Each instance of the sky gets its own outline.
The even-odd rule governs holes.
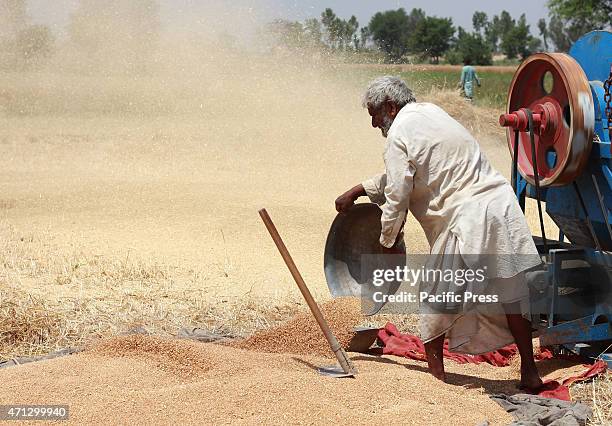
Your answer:
[[[308,0],[159,0],[162,25],[166,31],[189,31],[206,20],[208,25],[214,25],[233,31],[270,21],[277,18],[296,20],[318,17],[325,8],[330,7],[341,18],[347,19],[352,15],[356,16],[361,26],[366,26],[373,14],[377,12],[402,7],[408,12],[413,8],[421,8],[429,15],[452,18],[454,23],[468,29],[472,27],[471,18],[475,10],[485,11],[490,17],[506,9],[515,19],[525,12],[533,34],[537,35],[537,20],[547,16],[546,0],[524,0],[502,1],[466,0]],[[63,33],[70,15],[78,5],[78,0],[29,0],[28,12],[34,22],[50,25],[58,35]]]
[[[413,8],[421,8],[429,15],[435,15],[441,17],[452,17],[455,24],[471,29],[473,12],[478,10],[486,12],[491,17],[505,9],[514,17],[518,18],[521,13],[525,13],[528,21],[537,32],[536,24],[539,19],[548,15],[545,0],[486,1],[482,0],[414,0],[410,1],[402,0],[340,0],[336,1],[316,0],[277,0],[278,10],[286,15],[298,20],[304,17],[318,17],[326,7],[331,7],[338,16],[347,19],[353,14],[357,17],[361,26],[365,26],[376,12],[403,7],[408,13]]]

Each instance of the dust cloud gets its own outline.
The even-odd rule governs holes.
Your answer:
[[[265,18],[260,11],[266,9],[265,3],[242,1],[230,5],[219,1],[206,2],[206,8],[196,8],[202,15],[188,16],[191,9],[166,11],[175,21],[162,21],[160,4],[153,0],[124,1],[81,0],[71,14],[63,37],[51,35],[46,39],[15,40],[6,50],[12,50],[15,56],[44,56],[34,64],[14,63],[12,72],[3,73],[2,96],[3,109],[6,115],[109,114],[150,116],[174,114],[197,114],[231,104],[238,113],[258,114],[268,107],[283,111],[309,112],[309,107],[321,102],[321,95],[327,93],[343,94],[321,75],[327,71],[325,58],[318,52],[289,51],[280,47],[266,29]],[[19,8],[12,7],[12,15],[5,20],[13,25],[15,33],[23,33],[27,19]],[[49,52],[41,53],[42,48],[29,52],[21,45],[36,42],[48,48]]]
[[[165,26],[153,1],[116,1],[83,0],[72,13],[65,35],[54,40],[52,52],[43,62],[27,69],[0,71],[0,116],[6,124],[0,131],[2,197],[7,201],[0,218],[17,229],[43,239],[49,256],[67,256],[77,250],[87,259],[102,255],[111,259],[142,258],[150,265],[165,264],[203,271],[199,285],[225,294],[238,295],[251,291],[279,298],[295,290],[258,216],[256,210],[266,206],[290,246],[311,286],[326,295],[322,266],[322,252],[328,228],[335,215],[333,201],[339,193],[382,168],[382,138],[369,124],[369,118],[360,105],[361,91],[367,77],[339,68],[321,52],[284,50],[262,31],[264,23],[256,13],[235,13],[218,2],[202,16],[192,17],[193,32]],[[227,36],[234,26],[241,27],[236,37]]]
[[[81,0],[71,12],[65,34],[53,39],[47,54],[38,61],[16,64],[17,68],[0,70],[0,118],[5,124],[0,130],[0,220],[12,230],[4,238],[41,265],[60,265],[30,271],[25,290],[51,297],[76,291],[96,297],[97,288],[93,283],[87,294],[76,280],[66,280],[67,271],[82,271],[82,264],[100,263],[96,259],[139,261],[140,269],[178,268],[164,274],[176,289],[194,289],[223,298],[262,297],[269,306],[288,298],[299,300],[292,281],[256,212],[266,206],[307,282],[317,296],[328,298],[322,263],[326,235],[335,216],[334,200],[340,193],[382,170],[383,139],[359,103],[366,82],[381,71],[344,66],[331,56],[318,51],[286,49],[266,32],[266,2],[241,1],[228,8],[226,2],[214,1],[195,14],[189,2],[176,2],[175,9],[151,0],[125,1]],[[503,167],[507,158],[502,133],[495,123],[496,113],[468,105],[453,93],[417,93],[418,99],[438,102],[472,131],[494,141],[490,146],[491,157]],[[415,253],[429,250],[419,225],[410,221],[407,245]],[[24,247],[18,235],[27,235],[31,245]],[[21,271],[7,271],[8,275],[20,277]],[[16,12],[19,0],[10,0]],[[42,36],[36,46],[46,46]],[[45,49],[29,49],[32,55]]]

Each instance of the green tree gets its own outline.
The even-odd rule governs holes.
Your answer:
[[[451,40],[455,31],[451,18],[426,17],[425,19],[421,20],[417,26],[414,36],[414,46],[417,52],[424,56],[429,56],[434,63],[438,63],[440,57],[449,49]]]
[[[530,55],[540,51],[542,50],[542,40],[536,37],[530,36],[527,44],[526,49],[522,54],[523,59]]]
[[[404,9],[399,9],[376,13],[371,19],[368,26],[369,31],[374,42],[380,50],[384,52],[392,61],[399,61],[408,51],[408,46],[410,35],[410,20]]]
[[[332,48],[336,48],[340,39],[342,30],[339,25],[340,21],[336,15],[331,8],[326,8],[321,15],[321,22],[325,30],[325,38],[328,45]]]
[[[549,0],[547,5],[549,9],[549,17],[548,34],[558,51],[568,51],[572,44],[584,34],[593,30],[609,28],[612,26],[612,0]]]
[[[307,47],[314,48],[321,47],[323,34],[321,22],[315,18],[310,18],[305,21],[303,26],[306,43]]]
[[[371,34],[369,28],[370,27],[362,27],[360,31],[360,40],[359,45],[362,50],[367,48],[368,42],[369,42],[371,38]]]
[[[522,14],[517,22],[512,20],[513,25],[506,32],[503,36],[502,41],[500,46],[503,53],[510,59],[516,58],[518,56],[524,59],[525,58],[538,50],[541,43],[539,39],[533,37],[530,33],[529,26],[526,22],[526,18],[525,14]]]
[[[359,24],[356,17],[353,15],[346,23],[346,30],[347,44],[353,43],[354,50],[359,50],[359,41],[357,37],[357,31],[359,28]]]
[[[507,11],[503,10],[500,15],[498,23],[499,27],[499,36],[503,39],[515,26],[515,21]]]
[[[474,31],[480,34],[486,29],[488,22],[488,18],[486,13],[481,11],[477,11],[473,13],[472,22],[474,30]]]
[[[492,50],[497,51],[498,47],[498,43],[500,35],[499,32],[500,25],[499,24],[499,17],[496,15],[494,15],[491,21],[487,22],[484,30],[486,42],[490,44]]]
[[[425,13],[422,9],[418,8],[413,8],[408,16],[408,24],[409,28],[414,29],[418,26],[418,24],[426,18],[426,14]]]
[[[419,53],[419,48],[417,45],[417,41],[416,36],[418,27],[426,18],[426,14],[422,9],[418,8],[413,8],[408,16],[408,22],[407,29],[409,34],[408,39],[408,49],[410,52]]]
[[[554,15],[550,19],[548,26],[548,33],[550,38],[558,51],[567,52],[571,46],[571,42],[566,29],[562,20],[558,16]]]
[[[583,32],[610,27],[612,24],[612,1],[608,0],[549,0],[547,5],[551,14],[556,15],[562,20],[573,26],[579,27]]]
[[[462,27],[458,27],[458,32],[457,39],[452,50],[447,56],[447,60],[454,64],[462,63],[468,60],[475,65],[490,65],[492,62],[492,50],[491,46],[482,35],[476,32],[472,33],[467,33]]]
[[[328,46],[334,49],[338,48],[343,49],[347,48],[352,44],[356,50],[359,44],[356,34],[359,27],[359,24],[355,16],[351,16],[348,21],[340,18],[335,14],[331,8],[326,8],[321,15],[321,22],[325,30],[325,38]]]
[[[332,22],[336,19],[336,15],[331,8],[326,8],[321,14],[321,21],[323,26],[327,28],[329,28],[330,27]]]
[[[548,42],[549,34],[547,26],[546,21],[544,18],[540,18],[538,22],[538,27],[540,35],[542,38],[544,45],[545,50],[548,51]]]
[[[485,29],[485,36],[486,40],[491,46],[494,51],[503,50],[501,44],[505,38],[507,38],[510,31],[514,28],[516,24],[509,13],[507,11],[503,10],[500,15],[494,15],[491,21],[486,24]]]

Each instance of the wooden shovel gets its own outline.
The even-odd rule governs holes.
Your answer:
[[[317,304],[313,298],[302,277],[279,234],[270,217],[265,209],[260,209],[259,214],[293,277],[298,287],[323,333],[338,361],[342,369],[342,373],[336,368],[325,367],[317,370],[322,374],[338,377],[354,376],[357,372],[355,367],[337,340],[323,316]]]

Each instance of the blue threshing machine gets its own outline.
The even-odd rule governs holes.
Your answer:
[[[592,358],[601,357],[612,367],[612,168],[611,160],[612,88],[612,31],[595,31],[585,35],[574,44],[569,53],[537,53],[526,59],[515,72],[509,91],[507,113],[500,116],[500,125],[507,127],[507,139],[513,161],[512,183],[524,212],[527,198],[535,199],[539,210],[541,232],[544,238],[534,237],[539,251],[547,260],[544,269],[531,274],[530,287],[532,298],[533,325],[539,332],[541,344],[581,354]],[[545,203],[545,210],[560,230],[558,239],[546,239],[540,203]]]

